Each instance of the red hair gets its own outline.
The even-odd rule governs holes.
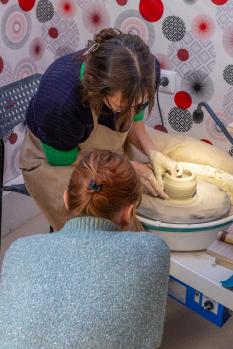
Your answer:
[[[92,216],[105,218],[110,220],[125,207],[130,204],[139,205],[141,198],[141,185],[140,180],[135,170],[126,156],[113,152],[105,150],[93,150],[80,153],[79,158],[71,177],[68,189],[68,205],[70,217],[81,216]]]

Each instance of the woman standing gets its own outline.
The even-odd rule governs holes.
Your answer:
[[[135,35],[122,33],[113,29],[104,29],[98,34],[87,50],[83,50],[60,58],[49,67],[42,78],[38,91],[31,101],[27,113],[28,130],[24,142],[20,159],[20,163],[27,188],[52,226],[56,229],[60,229],[66,220],[65,210],[62,199],[63,193],[68,184],[72,170],[71,165],[77,160],[80,150],[95,148],[122,152],[126,151],[126,144],[130,146],[127,151],[134,167],[140,176],[146,189],[153,195],[168,198],[164,192],[162,176],[167,169],[176,177],[178,167],[176,161],[185,161],[208,165],[233,173],[233,162],[231,156],[217,148],[186,136],[172,135],[146,128],[143,121],[145,107],[151,111],[154,104],[155,93],[160,81],[160,70],[158,62],[142,39]],[[145,155],[150,167],[134,160],[142,160],[139,150]],[[133,155],[129,149],[133,145]]]
[[[176,162],[167,158],[157,151],[155,146],[146,133],[143,119],[146,106],[151,110],[154,104],[155,92],[158,87],[160,76],[159,64],[155,58],[150,52],[148,46],[136,35],[127,34],[111,29],[104,29],[99,33],[87,51],[83,50],[60,58],[49,67],[42,78],[38,91],[31,101],[27,113],[28,130],[24,142],[20,159],[20,165],[23,171],[25,184],[51,225],[56,229],[61,228],[66,220],[64,206],[62,202],[62,195],[69,181],[72,170],[71,165],[76,161],[80,150],[95,148],[123,152],[127,141],[134,145],[150,158],[153,171],[145,165],[133,162],[134,167],[140,175],[144,177],[148,189],[152,194],[167,198],[163,190],[162,173],[166,169],[176,176]]]

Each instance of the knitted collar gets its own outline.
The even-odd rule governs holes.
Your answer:
[[[64,226],[60,231],[60,233],[64,232],[67,236],[67,232],[70,236],[70,234],[77,233],[77,231],[85,232],[90,233],[88,232],[103,231],[120,231],[120,230],[119,226],[106,219],[88,216],[86,217],[79,217],[73,218],[66,222]]]

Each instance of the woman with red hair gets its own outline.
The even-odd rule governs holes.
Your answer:
[[[126,156],[108,151],[81,152],[72,174],[69,185],[64,195],[65,204],[67,209],[68,220],[60,231],[53,234],[35,235],[17,240],[12,245],[5,256],[1,278],[0,297],[0,348],[30,349],[34,348],[55,349],[120,349],[156,349],[161,342],[166,303],[169,268],[169,250],[165,243],[154,234],[143,232],[132,232],[135,228],[135,210],[141,199],[141,187],[140,180],[135,170]]]

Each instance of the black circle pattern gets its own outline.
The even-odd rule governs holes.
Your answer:
[[[54,13],[54,9],[52,3],[48,0],[39,0],[36,9],[36,16],[39,22],[44,23],[48,21],[53,17]]]
[[[169,111],[169,114],[168,119],[169,123],[174,130],[180,132],[186,132],[190,130],[193,124],[192,116],[190,112],[187,110],[175,107]]]
[[[191,5],[195,4],[197,1],[198,0],[183,0],[186,4]]]
[[[181,85],[183,90],[187,91],[192,97],[193,103],[198,103],[204,101],[209,101],[212,97],[214,93],[215,87],[214,89],[214,84],[211,78],[205,72],[201,71],[189,71],[189,72],[185,74],[181,81]]]
[[[162,26],[162,30],[164,35],[169,41],[173,41],[174,42],[179,41],[184,37],[186,30],[185,24],[183,20],[179,17],[175,16],[169,16],[164,19]]]
[[[226,82],[231,85],[233,85],[233,65],[230,65],[226,66],[226,67],[223,72],[223,77]]]

